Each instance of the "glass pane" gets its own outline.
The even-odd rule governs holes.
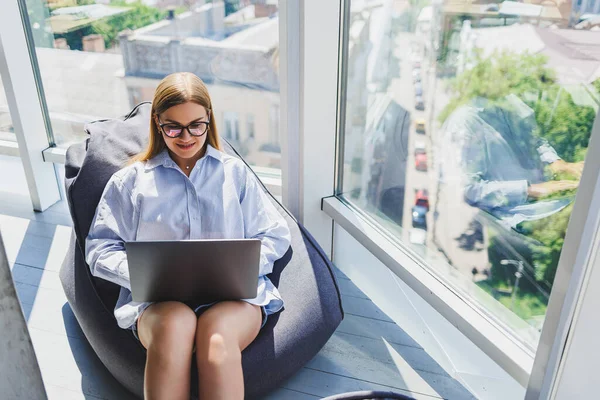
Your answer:
[[[65,1],[27,0],[28,12],[54,137],[58,146],[66,146],[85,137],[83,125],[90,120],[124,115],[140,101],[151,101],[158,82],[168,74],[181,71],[192,71],[207,83],[214,107],[213,115],[219,127],[226,127],[225,115],[254,116],[254,132],[248,132],[249,125],[232,120],[229,139],[250,164],[280,168],[280,154],[275,149],[279,132],[272,133],[272,107],[279,107],[278,52],[278,4],[273,1],[250,2],[241,0],[224,2],[186,1],[135,2],[127,1]]]
[[[0,78],[0,141],[2,140],[16,142],[16,135],[15,135],[10,114],[6,97],[5,89],[1,77]]]
[[[572,19],[571,10],[544,3],[540,5],[511,2],[485,5],[456,1],[410,2],[351,1],[348,50],[342,184],[342,197],[375,220],[397,240],[415,251],[430,269],[508,329],[531,349],[536,349],[591,133],[600,102],[600,34],[593,21]]]

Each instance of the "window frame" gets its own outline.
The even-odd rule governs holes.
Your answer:
[[[600,204],[600,167],[589,165],[591,159],[600,159],[600,111],[596,118],[592,132],[584,169],[560,259],[559,265],[538,347],[534,354],[502,327],[483,314],[474,303],[437,277],[419,256],[406,246],[400,245],[391,239],[386,231],[372,219],[341,197],[343,181],[345,110],[348,69],[348,29],[344,29],[350,21],[350,0],[341,0],[339,41],[341,45],[339,55],[335,157],[335,178],[333,194],[322,198],[322,210],[370,251],[392,271],[472,341],[486,354],[522,385],[527,388],[527,399],[537,399],[540,394],[548,395],[556,379],[560,362],[586,273],[592,264],[588,256],[599,245],[585,236],[597,231],[594,218],[589,218],[594,203]],[[330,66],[321,64],[322,69]]]
[[[12,156],[18,155],[22,160],[33,209],[42,212],[61,199],[59,185],[54,165],[45,163],[42,152],[50,146],[50,142],[48,113],[43,98],[43,92],[38,84],[39,74],[34,50],[31,46],[31,34],[24,0],[17,0],[4,3],[0,17],[0,71],[18,144],[4,141],[0,144],[0,154]]]

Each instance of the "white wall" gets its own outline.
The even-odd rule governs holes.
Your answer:
[[[600,319],[598,313],[600,306],[600,252],[598,246],[600,240],[597,239],[595,253],[592,257],[593,261],[590,266],[589,278],[580,299],[579,306],[579,312],[572,326],[568,343],[555,386],[555,394],[552,398],[569,400],[574,399],[595,399],[600,397],[598,393],[598,373],[600,369],[600,343],[598,339],[600,330]]]

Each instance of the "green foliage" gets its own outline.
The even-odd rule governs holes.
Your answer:
[[[516,315],[527,321],[537,316],[541,316],[545,315],[547,305],[543,298],[531,293],[524,291],[519,287],[515,296],[514,308],[513,310]],[[498,292],[498,288],[486,281],[478,281],[477,285],[494,297],[507,308],[511,309],[512,305],[512,299],[509,293],[501,295]]]
[[[509,94],[513,94],[525,101],[534,111],[538,129],[534,134],[547,140],[564,160],[570,162],[582,161],[586,153],[593,123],[596,113],[592,107],[576,105],[568,91],[557,83],[554,71],[546,66],[547,60],[545,56],[526,53],[520,54],[504,51],[496,52],[485,58],[481,56],[481,52],[476,52],[472,61],[474,67],[463,72],[449,83],[449,88],[453,95],[447,106],[443,109],[439,116],[441,122],[445,121],[454,110],[478,97],[483,97],[492,102],[501,99]],[[600,92],[600,78],[592,84]]]
[[[540,245],[532,245],[533,262],[535,269],[535,280],[547,282],[551,286],[554,280],[569,220],[572,211],[573,205],[571,204],[563,210],[546,218],[534,221],[523,223],[523,230],[527,232],[529,236],[538,241]]]
[[[134,3],[127,3],[124,1],[116,1],[112,0],[111,5],[127,7],[132,7],[133,9],[126,13],[118,15],[109,19],[98,21],[92,24],[92,29],[93,33],[102,34],[107,48],[112,47],[117,41],[119,32],[128,29],[137,29],[152,24],[165,18],[168,12],[142,4],[140,0]]]
[[[140,0],[133,3],[127,3],[123,0],[113,0],[110,5],[131,8],[128,12],[111,17],[96,21],[89,26],[63,35],[57,35],[57,37],[65,37],[71,49],[78,50],[82,50],[82,37],[92,34],[99,34],[103,36],[106,48],[110,48],[117,42],[119,33],[124,30],[129,29],[137,29],[152,24],[165,18],[168,12],[142,4]],[[186,11],[178,9],[179,12]]]
[[[454,110],[478,97],[484,97],[491,101],[498,100],[509,94],[513,94],[523,98],[525,94],[542,92],[554,84],[555,78],[554,72],[546,66],[547,59],[545,56],[526,53],[518,54],[505,51],[501,52],[495,52],[488,57],[483,58],[480,51],[476,51],[472,62],[474,67],[465,71],[452,80],[449,84],[449,89],[453,93],[453,97],[439,115],[440,122],[444,122]]]
[[[596,113],[593,108],[576,105],[569,94],[564,90],[556,85],[548,89],[545,98],[536,105],[536,118],[539,130],[538,135],[548,140],[563,160],[570,162],[583,161],[586,153],[593,123]]]

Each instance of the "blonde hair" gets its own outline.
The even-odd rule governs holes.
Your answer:
[[[129,164],[139,161],[146,161],[154,157],[167,147],[160,129],[155,120],[155,116],[164,112],[171,107],[189,102],[192,102],[205,107],[210,114],[210,120],[209,127],[207,131],[207,143],[216,149],[221,150],[220,142],[210,96],[204,82],[198,77],[192,73],[186,72],[179,72],[168,75],[160,82],[155,91],[152,106],[150,119],[149,142],[147,148],[130,159]]]

